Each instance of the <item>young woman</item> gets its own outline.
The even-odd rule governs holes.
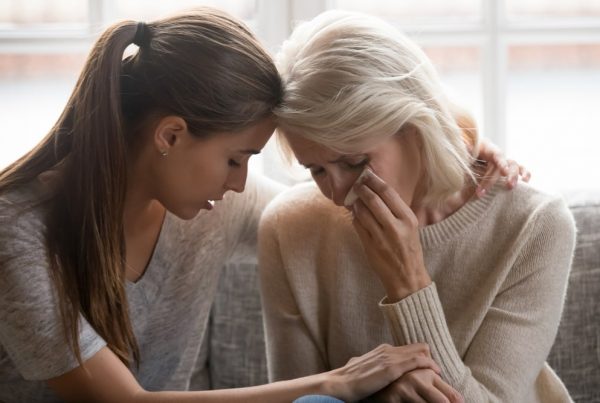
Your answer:
[[[574,223],[564,201],[524,185],[510,192],[497,185],[480,198],[475,197],[477,167],[473,167],[468,141],[476,133],[462,115],[457,115],[443,93],[431,63],[416,45],[385,22],[364,15],[332,11],[298,27],[280,52],[280,69],[286,89],[281,107],[276,112],[283,141],[301,164],[309,168],[317,186],[299,186],[277,197],[263,215],[259,235],[262,295],[265,312],[270,378],[281,380],[338,368],[350,358],[384,342],[403,347],[425,342],[442,370],[441,375],[427,369],[413,370],[373,397],[377,401],[438,402],[464,400],[468,402],[569,402],[569,395],[545,361],[554,340],[560,318],[574,245]],[[350,191],[355,192],[359,199],[351,205]]]
[[[227,261],[244,258],[244,252],[255,246],[255,233],[260,212],[279,187],[252,181],[243,195],[226,194],[244,191],[249,156],[259,152],[274,130],[272,111],[279,103],[282,92],[280,78],[271,59],[244,25],[215,10],[207,9],[146,24],[123,22],[108,29],[95,44],[66,108],[51,132],[37,147],[0,173],[0,402],[97,401],[101,402],[288,401],[308,393],[324,393],[353,401],[381,389],[411,369],[437,367],[420,346],[398,348],[385,345],[359,357],[341,369],[293,381],[246,389],[204,392],[168,392],[189,390],[197,365],[198,355],[220,269]],[[123,51],[133,42],[139,46],[139,52],[123,61]],[[222,199],[213,207],[209,201]]]
[[[95,45],[66,108],[51,132],[37,147],[0,173],[0,402],[96,401],[101,402],[289,401],[308,393],[326,394],[354,401],[381,389],[415,368],[438,369],[421,344],[405,347],[380,346],[332,371],[292,381],[245,389],[202,392],[184,392],[195,388],[194,379],[203,364],[197,361],[221,267],[228,262],[242,260],[255,253],[257,223],[263,207],[281,188],[258,177],[246,182],[248,158],[261,150],[276,126],[272,114],[282,98],[281,80],[271,59],[244,25],[226,15],[210,8],[149,23],[122,22],[108,29]],[[123,60],[123,52],[132,42],[140,46],[136,54]],[[499,158],[492,150],[488,158]]]

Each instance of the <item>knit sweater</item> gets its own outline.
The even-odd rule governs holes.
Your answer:
[[[325,199],[314,185],[297,186],[280,195],[268,207],[261,221],[259,233],[259,255],[262,295],[265,313],[269,375],[271,380],[288,379],[341,367],[351,358],[365,353],[382,343],[401,345],[423,342],[429,345],[433,359],[441,366],[443,378],[464,396],[466,402],[563,402],[571,400],[561,381],[545,362],[554,340],[560,319],[575,242],[575,227],[571,214],[561,198],[545,194],[521,183],[513,192],[497,186],[480,199],[470,201],[449,217],[419,230],[425,265],[433,281],[431,285],[395,303],[387,303],[383,286],[370,268],[360,240],[352,225],[350,213]]]

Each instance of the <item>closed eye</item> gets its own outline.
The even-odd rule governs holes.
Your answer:
[[[354,163],[347,161],[341,161],[342,166],[348,169],[358,169],[362,168],[369,163],[369,158],[366,158],[356,163]]]
[[[234,167],[240,167],[241,165],[242,164],[232,159],[229,159],[228,164],[229,166]]]
[[[326,171],[321,167],[317,167],[313,168],[310,168],[311,175],[314,176],[318,176],[324,173]]]

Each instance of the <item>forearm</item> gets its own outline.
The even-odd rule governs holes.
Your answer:
[[[453,387],[462,394],[467,402],[489,402],[520,401],[527,388],[531,388],[544,363],[554,336],[554,332],[548,332],[548,324],[552,322],[552,328],[558,324],[551,314],[538,315],[530,324],[521,323],[516,329],[515,324],[520,322],[525,308],[520,309],[515,313],[499,307],[489,314],[479,327],[475,336],[469,343],[468,351],[462,356],[457,350],[453,340],[434,284],[398,303],[381,306],[391,328],[395,341],[398,345],[407,345],[415,343],[428,343],[432,357],[441,368],[443,378]],[[555,308],[554,316],[558,317],[560,311]],[[541,322],[547,325],[538,326]]]
[[[437,290],[435,284],[431,284],[398,302],[383,300],[380,306],[390,326],[396,345],[405,345],[419,343],[428,343],[433,359],[441,366],[443,378],[455,383],[461,378],[464,371],[464,365],[455,347],[448,329],[442,308],[437,297]]]
[[[311,394],[326,394],[337,396],[344,392],[344,378],[337,376],[335,372],[323,373],[293,380],[246,388],[224,390],[202,391],[145,391],[130,371],[108,348],[104,348],[85,363],[85,368],[81,366],[59,377],[48,380],[48,384],[64,401],[71,402],[87,401],[100,403],[109,402],[125,402],[140,403],[175,402],[179,403],[196,402],[245,402],[249,401],[272,402],[290,402],[302,395]]]
[[[243,388],[192,392],[152,392],[142,391],[136,395],[132,401],[134,403],[155,403],[162,402],[166,403],[170,402],[185,403],[229,403],[254,401],[258,401],[267,403],[286,402],[290,402],[301,396],[311,394],[326,394],[335,396],[337,394],[326,373],[302,378],[263,385]]]

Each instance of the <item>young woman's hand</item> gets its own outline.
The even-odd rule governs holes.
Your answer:
[[[422,403],[462,403],[464,400],[460,393],[445,382],[438,374],[431,370],[427,369],[418,369],[408,373],[388,386],[372,396],[368,400],[369,403],[394,403],[399,402]]]
[[[439,374],[441,370],[437,364],[431,358],[428,344],[414,344],[403,346],[394,346],[382,344],[364,355],[350,359],[345,366],[326,373],[329,387],[327,393],[346,401],[357,401],[373,394],[385,388],[389,385],[416,370],[425,369],[434,374]]]
[[[477,197],[482,197],[496,182],[502,178],[505,182],[508,189],[514,188],[518,182],[519,178],[525,182],[529,181],[531,177],[531,173],[523,166],[513,160],[505,158],[501,150],[494,144],[485,139],[482,139],[479,148],[479,152],[475,169],[479,182],[476,191]]]
[[[370,171],[366,171],[360,181],[356,183],[354,189],[359,198],[353,205],[354,217],[353,224],[360,238],[372,268],[378,276],[387,293],[388,301],[392,303],[398,301],[431,284],[431,279],[425,267],[418,229],[418,220],[414,213],[394,189]]]

